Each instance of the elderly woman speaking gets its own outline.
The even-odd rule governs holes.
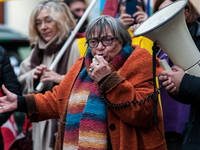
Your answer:
[[[107,16],[100,16],[90,23],[86,31],[86,36],[88,47],[86,56],[78,59],[61,82],[61,83],[53,88],[53,92],[47,91],[44,95],[40,93],[36,94],[30,94],[23,97],[18,96],[8,91],[4,86],[2,87],[7,96],[0,98],[0,113],[13,110],[26,112],[28,114],[30,121],[39,121],[51,118],[61,118],[55,148],[56,150],[67,149],[76,149],[83,150],[87,149],[98,150],[133,150],[142,150],[147,149],[162,150],[166,150],[166,143],[163,137],[164,132],[162,115],[160,105],[157,106],[158,112],[158,130],[153,121],[153,102],[152,98],[153,88],[152,62],[150,53],[145,49],[138,47],[132,48],[131,43],[131,38],[129,34],[122,24],[114,18]],[[157,61],[157,76],[162,70]]]

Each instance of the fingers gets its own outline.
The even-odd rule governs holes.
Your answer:
[[[165,88],[168,92],[169,91],[172,90],[175,86],[173,85],[175,84],[170,81],[172,80],[167,80],[162,83],[162,84]]]
[[[126,13],[126,9],[121,9],[121,15]]]
[[[179,91],[179,89],[173,84],[175,83],[172,83],[168,85],[164,88],[168,91],[168,92],[173,94],[176,95]]]
[[[4,105],[5,97],[0,97],[0,113],[3,113],[4,112],[4,108],[5,104]]]
[[[175,94],[174,95],[178,94],[179,90],[171,80],[170,77],[162,75],[159,77],[160,82],[161,80],[162,82],[163,80],[162,85],[169,93]]]
[[[108,62],[101,56],[96,55],[93,57],[97,59],[95,60],[97,60],[99,64],[97,66],[95,63],[91,63],[90,66],[92,68],[99,68],[104,66],[108,66]]]
[[[94,63],[92,63],[91,62],[90,67],[94,69],[90,72],[89,71],[89,76],[94,80],[98,82],[105,76],[111,73],[111,70],[108,64],[108,62],[102,57],[97,55],[95,56],[94,56],[97,60],[99,64],[98,65]]]
[[[178,91],[179,91],[177,87],[174,86],[169,92],[172,93],[178,93]]]
[[[46,69],[48,67],[46,65],[42,64],[40,64],[39,67],[43,69]]]
[[[129,25],[133,24],[135,20],[133,20],[135,19],[130,16],[132,15],[127,14],[123,14],[119,17],[119,21],[123,23],[122,24],[127,28],[129,27]]]
[[[131,32],[134,32],[135,30],[140,24],[136,24],[132,26],[130,26],[129,30],[130,28]]]
[[[124,18],[122,22],[121,20],[122,23],[125,27],[130,25],[134,23],[135,19],[133,18]]]
[[[172,82],[169,78],[168,80],[164,80],[162,84],[165,88],[166,87],[170,85],[171,85],[170,87],[172,87],[172,85],[171,86],[172,83]]]
[[[47,66],[42,64],[41,64],[35,68],[35,71],[33,77],[35,80],[39,78],[39,77],[43,72],[43,70],[47,69]]]
[[[4,86],[6,85],[2,85],[2,89],[5,94],[7,95],[11,92]]]
[[[138,15],[136,18],[136,22],[138,23],[142,23],[143,22],[148,18],[145,13],[144,14]]]
[[[35,68],[37,69],[35,70],[42,70],[47,68],[47,66],[42,64],[41,64]]]
[[[106,60],[101,56],[97,55],[94,56],[100,64],[102,62],[106,62],[108,61],[104,61]]]
[[[143,11],[144,12],[142,8],[141,7],[137,5],[136,7],[138,11]]]
[[[148,15],[144,12],[140,6],[136,6],[136,7],[138,11],[133,14],[133,18],[134,16],[136,18],[136,22],[139,23],[143,22],[144,21],[148,18]]]
[[[119,17],[119,19],[120,21],[126,19],[127,18],[131,18],[131,15],[125,13],[123,14]]]
[[[13,110],[17,109],[17,95],[13,93],[12,93],[3,85],[2,84],[2,89],[3,91],[6,95],[2,97],[0,97],[0,103],[1,109],[0,113],[3,112],[13,111]]]
[[[170,93],[175,95],[178,94],[179,90],[178,91],[177,87],[173,87],[172,89],[168,91]]]
[[[41,82],[46,81],[51,81],[59,84],[60,83],[62,79],[62,75],[59,74],[54,71],[47,69],[45,69],[42,74],[40,78],[40,80]]]
[[[39,77],[42,73],[42,70],[38,70],[36,69],[34,73],[33,77],[35,80],[39,78]]]
[[[165,70],[164,69],[161,73],[162,76],[169,76],[167,77],[172,76],[172,74],[173,72]]]
[[[180,71],[185,71],[183,69],[177,66],[174,66],[170,69],[173,69],[171,70],[175,72]]]
[[[159,78],[160,81],[165,81],[169,78],[167,76],[163,75],[162,74]]]

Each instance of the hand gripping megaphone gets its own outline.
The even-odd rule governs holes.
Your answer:
[[[189,0],[178,0],[163,8],[158,11],[151,16],[139,26],[137,28],[134,32],[133,35],[137,37],[138,36],[144,36],[155,42],[157,41],[158,45],[168,56],[174,64],[180,67],[186,72],[192,75],[194,75],[200,77],[200,55],[199,51],[194,42],[189,32],[186,24],[184,12],[184,8]]]

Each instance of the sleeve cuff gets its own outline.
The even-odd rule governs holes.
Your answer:
[[[99,87],[106,79],[107,79],[110,74],[107,75],[98,82]]]
[[[28,113],[29,120],[32,122],[38,122],[38,112],[35,101],[34,94],[28,94],[30,95],[25,95],[26,103],[27,103]]]
[[[100,86],[99,90],[104,93],[105,93],[109,90],[110,90],[120,83],[124,80],[124,78],[118,75],[117,72],[113,72],[115,73],[110,74],[103,82]]]
[[[26,100],[24,96],[17,96],[17,110],[15,111],[18,111],[28,113],[28,110]]]

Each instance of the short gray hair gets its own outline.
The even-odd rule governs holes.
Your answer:
[[[76,24],[76,23],[67,5],[63,2],[56,0],[46,0],[41,2],[33,9],[30,19],[29,26],[29,37],[31,44],[32,45],[36,44],[38,41],[40,35],[35,25],[35,22],[37,18],[39,12],[44,8],[45,8],[49,11],[52,18],[57,24],[58,32],[58,43],[62,42],[62,40],[66,38],[70,35]]]
[[[114,18],[106,15],[101,15],[92,21],[88,26],[86,30],[86,34],[85,35],[87,40],[88,40],[94,36],[95,34],[96,29],[98,29],[99,33],[98,34],[99,39],[101,35],[105,33],[109,27],[114,37],[118,39],[121,43],[123,47],[127,45],[131,45],[132,43],[132,39],[129,33],[126,28],[125,28],[121,22]]]

